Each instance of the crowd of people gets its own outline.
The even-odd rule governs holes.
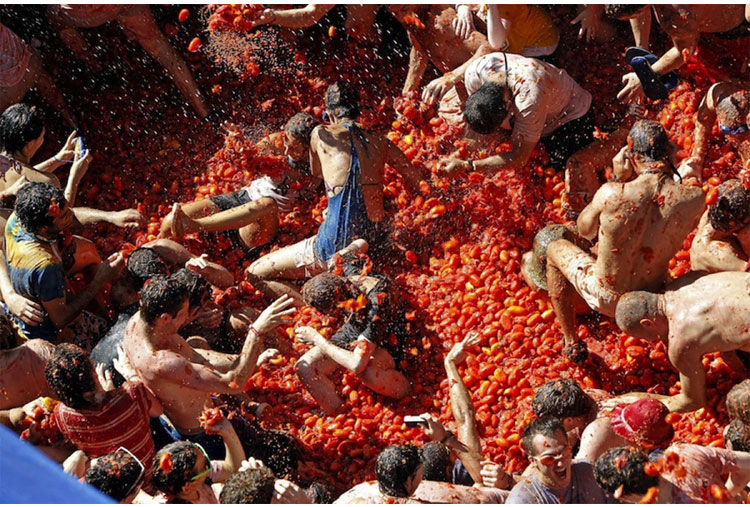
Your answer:
[[[750,338],[747,316],[750,251],[750,190],[740,176],[720,184],[716,200],[709,204],[701,187],[708,140],[714,130],[735,148],[745,171],[750,171],[750,84],[738,78],[713,84],[700,102],[690,156],[676,164],[674,147],[661,123],[642,117],[642,101],[656,98],[703,36],[750,43],[750,9],[744,6],[590,5],[580,9],[580,43],[611,38],[615,20],[630,20],[639,52],[617,98],[632,105],[621,125],[604,140],[596,140],[591,92],[551,61],[561,36],[548,12],[537,5],[384,6],[406,31],[412,47],[403,92],[416,92],[474,146],[507,135],[511,150],[479,159],[451,156],[436,161],[434,175],[417,170],[392,139],[359,123],[362,107],[356,88],[341,80],[327,87],[322,119],[303,111],[290,118],[281,131],[257,143],[257,152],[287,160],[283,178],[259,177],[238,191],[169,207],[155,239],[130,252],[103,256],[81,231],[101,221],[126,229],[145,225],[139,210],[104,211],[75,205],[78,189],[94,156],[74,130],[54,157],[32,163],[46,136],[43,109],[21,100],[32,86],[73,127],[77,122],[34,49],[0,23],[0,200],[4,237],[0,267],[0,421],[75,476],[121,503],[572,503],[747,501],[750,484],[750,379],[734,385],[724,401],[729,419],[721,446],[707,447],[675,441],[670,415],[702,409],[708,401],[703,355],[718,352],[739,375],[748,378]],[[294,340],[311,347],[296,360],[295,374],[322,414],[337,415],[345,404],[332,374],[340,368],[353,373],[365,388],[392,401],[408,397],[416,382],[398,368],[406,333],[400,289],[390,278],[368,268],[381,254],[390,233],[383,181],[387,164],[413,193],[435,178],[462,178],[469,172],[494,174],[525,163],[541,143],[555,171],[565,171],[567,223],[543,227],[521,262],[524,279],[533,290],[548,293],[563,340],[563,355],[582,365],[590,354],[577,332],[576,315],[596,312],[615,320],[622,333],[648,341],[665,343],[669,362],[679,374],[679,394],[625,393],[586,389],[573,379],[552,379],[535,389],[533,416],[520,438],[530,464],[519,476],[484,458],[471,394],[458,370],[469,350],[482,344],[483,334],[470,332],[444,356],[455,434],[429,412],[411,418],[430,442],[418,447],[409,442],[384,448],[375,460],[374,479],[338,495],[324,479],[300,485],[291,480],[301,457],[293,436],[257,423],[265,407],[244,393],[252,375]],[[116,20],[166,70],[199,117],[210,112],[187,66],[157,27],[148,6],[50,6],[48,16],[64,43],[92,69],[98,66],[77,30]],[[226,267],[188,250],[182,240],[192,232],[217,233],[257,258],[244,271],[244,279],[268,299],[266,308],[222,308],[212,299],[213,288],[224,290],[239,282]],[[326,215],[314,236],[256,257],[261,248],[276,241],[282,216],[295,202],[326,196]],[[255,23],[297,28],[314,25],[332,6],[310,5],[300,9],[263,9]],[[319,329],[301,325],[288,334],[276,332],[303,306],[344,321],[329,340]],[[349,6],[346,26],[351,36],[375,42],[374,18],[380,6]],[[668,263],[697,227],[690,253],[692,272],[672,281]],[[652,16],[674,45],[661,58],[648,53]],[[425,84],[421,81],[431,63],[442,76]],[[738,53],[739,65],[747,75],[750,52]],[[71,162],[64,186],[54,171]],[[604,182],[600,172],[611,164],[614,179]]]

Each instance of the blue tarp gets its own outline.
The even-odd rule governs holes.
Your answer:
[[[21,441],[15,433],[0,425],[0,503],[66,503],[87,504],[116,503],[111,499],[94,488],[79,482],[73,477],[65,473],[59,464],[55,463],[28,443]]]

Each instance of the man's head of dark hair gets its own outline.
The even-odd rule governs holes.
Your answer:
[[[34,182],[25,185],[19,190],[16,197],[15,212],[25,229],[32,233],[36,233],[43,227],[52,225],[55,217],[53,212],[49,209],[51,204],[56,203],[59,211],[62,211],[67,205],[63,191],[57,187],[48,183]]]
[[[522,436],[522,444],[524,448],[529,456],[536,456],[538,452],[534,445],[534,438],[538,435],[552,438],[559,436],[567,441],[567,436],[565,429],[561,420],[555,417],[549,416],[543,416],[535,419],[528,424],[524,430]]]
[[[78,409],[90,405],[83,395],[95,391],[97,385],[93,365],[86,353],[76,345],[68,343],[64,343],[56,346],[52,357],[47,360],[45,367],[45,376],[48,383],[57,398],[70,408]]]
[[[188,289],[189,298],[188,298],[190,309],[201,308],[211,296],[211,288],[209,283],[201,276],[193,271],[186,268],[182,268],[170,276]]]
[[[338,118],[344,118],[355,119],[360,115],[359,100],[359,96],[356,90],[347,84],[341,82],[337,82],[330,85],[327,90],[325,100],[326,108]]]
[[[225,483],[220,496],[220,503],[225,504],[270,504],[273,498],[275,479],[274,475],[270,469],[266,467],[259,467],[261,468],[250,469],[234,473]]]
[[[645,319],[651,320],[661,317],[661,313],[659,309],[659,295],[657,294],[645,291],[633,291],[625,294],[619,299],[616,309],[616,322],[622,331],[637,337],[646,338],[642,321]]]
[[[480,134],[490,134],[501,124],[507,113],[507,108],[505,96],[505,88],[499,83],[493,81],[489,81],[484,83],[481,87],[468,97],[464,107],[464,116],[471,129]]]
[[[405,498],[409,496],[409,492],[406,488],[406,482],[415,475],[421,464],[421,453],[418,447],[411,445],[391,445],[382,451],[377,457],[375,467],[375,471],[381,493],[395,497]]]
[[[433,442],[432,441],[423,445],[421,453],[424,470],[423,480],[437,481],[442,482],[451,482],[451,470],[453,463],[451,459],[450,452],[447,447],[439,442]]]
[[[195,475],[194,470],[198,457],[198,450],[192,442],[186,441],[178,441],[165,446],[157,452],[152,465],[152,482],[158,490],[170,494],[175,495],[179,494],[185,485],[189,483],[191,478]],[[161,460],[166,453],[170,456],[171,460]],[[170,467],[162,467],[161,464],[167,462],[172,463]]]
[[[262,433],[258,440],[257,445],[254,445],[252,455],[260,459],[264,464],[270,468],[277,477],[283,477],[292,472],[296,471],[300,457],[298,446],[296,440],[290,435],[282,431],[274,430],[267,430]]]
[[[0,144],[1,148],[10,154],[21,152],[27,144],[39,138],[43,131],[45,119],[43,113],[40,108],[23,103],[18,103],[7,108],[0,117]]]
[[[750,426],[750,378],[736,385],[728,392],[726,399],[726,406],[728,415],[730,420],[734,419],[742,421],[746,425]]]
[[[98,458],[95,464],[86,472],[85,479],[86,483],[98,489],[105,494],[120,502],[137,490],[138,483],[142,482],[143,477],[141,465],[127,452],[119,449]]]
[[[576,381],[572,379],[559,379],[546,382],[536,392],[532,402],[532,408],[534,413],[537,417],[548,416],[552,416],[562,420],[568,417],[579,417],[587,415],[590,411],[592,402],[591,398],[587,395]]]
[[[643,10],[646,4],[605,4],[604,9],[604,17],[611,19],[617,19],[621,20],[633,18]]]
[[[645,453],[636,448],[630,447],[617,447],[606,452],[594,462],[594,477],[601,488],[606,492],[612,494],[622,486],[622,495],[635,494],[645,494],[650,488],[658,485],[659,477],[646,474],[644,468],[649,459]]]
[[[9,315],[3,311],[0,310],[0,350],[7,350],[16,347],[18,343],[18,336],[13,327],[11,319]]]
[[[334,491],[330,484],[327,482],[319,480],[314,480],[306,489],[307,496],[316,504],[331,504],[336,498]]]
[[[352,292],[346,279],[329,272],[324,272],[314,277],[304,284],[301,293],[305,303],[324,313],[328,313],[336,309],[338,303],[352,297]]]
[[[174,318],[178,313],[188,299],[188,291],[186,287],[177,280],[161,275],[156,275],[145,285],[141,292],[140,307],[140,317],[149,325],[153,325],[162,314],[168,314]]]
[[[137,286],[135,290],[140,290],[149,279],[156,275],[168,275],[167,266],[158,254],[153,249],[146,247],[142,247],[133,251],[128,258],[126,265],[127,271]]]
[[[750,116],[750,91],[746,90],[739,90],[729,95],[721,98],[716,105],[716,112],[718,122],[732,129],[735,129],[743,125],[747,126],[748,119]]]
[[[716,230],[724,232],[732,232],[747,224],[750,219],[750,193],[738,179],[724,181],[718,188],[718,197],[716,202],[709,207],[708,217],[712,227]]]
[[[319,125],[319,121],[308,113],[301,112],[296,114],[288,120],[284,127],[285,133],[290,137],[306,145],[309,145],[312,132],[315,127]]]
[[[724,435],[725,447],[729,447],[725,444],[731,444],[732,451],[750,452],[750,427],[739,420],[732,420],[728,426]]]
[[[667,160],[670,154],[670,143],[665,130],[660,122],[646,119],[639,119],[630,130],[628,136],[628,143],[631,153],[635,155],[639,155],[647,161],[663,161]]]

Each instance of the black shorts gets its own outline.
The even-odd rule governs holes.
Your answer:
[[[550,159],[550,165],[554,168],[559,171],[564,169],[568,158],[576,152],[592,143],[594,140],[593,133],[595,126],[594,110],[590,109],[584,116],[566,123],[555,130],[548,136],[542,138],[541,141],[545,147]]]
[[[211,197],[208,198],[222,211],[226,211],[233,208],[241,206],[252,201],[246,189],[244,188],[238,191]],[[234,248],[246,248],[246,246],[239,236],[239,232],[238,229],[232,229],[219,233],[228,239]]]

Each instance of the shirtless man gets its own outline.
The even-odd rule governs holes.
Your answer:
[[[175,279],[156,275],[144,288],[141,293],[140,311],[132,317],[126,330],[124,345],[125,356],[130,368],[158,398],[171,423],[182,436],[189,439],[201,439],[204,435],[199,423],[199,418],[205,405],[212,406],[211,393],[241,394],[247,381],[257,367],[265,358],[262,352],[264,335],[281,324],[284,316],[292,314],[295,310],[289,308],[291,301],[284,296],[265,309],[250,328],[246,339],[239,355],[224,354],[208,350],[193,349],[178,333],[188,316],[188,290]]]
[[[402,25],[407,32],[412,45],[408,71],[402,93],[417,91],[420,86],[420,82],[430,62],[445,76],[439,80],[433,81],[425,90],[425,95],[439,92],[428,91],[436,87],[440,88],[439,99],[456,85],[451,78],[455,75],[462,75],[466,64],[473,59],[491,51],[487,38],[479,32],[474,31],[466,39],[457,35],[454,25],[457,15],[454,7],[442,5],[387,5],[388,9]]]
[[[79,59],[96,71],[102,71],[101,64],[94,58],[92,49],[76,29],[97,27],[115,19],[127,33],[138,41],[143,48],[166,69],[175,84],[200,118],[207,117],[209,110],[186,63],[174,49],[158,27],[148,5],[109,5],[59,4],[48,7],[47,14],[53,26],[57,29],[62,40],[76,55]]]
[[[650,289],[655,290],[662,286],[668,272],[668,262],[680,247],[685,237],[695,226],[705,207],[705,200],[701,189],[681,185],[673,181],[669,159],[670,143],[660,123],[648,120],[639,120],[630,131],[625,158],[638,176],[628,183],[607,183],[598,190],[590,204],[581,212],[577,222],[579,235],[590,240],[598,236],[598,257],[586,252],[570,241],[562,239],[550,243],[547,249],[547,283],[554,309],[564,335],[565,353],[575,361],[584,361],[587,355],[584,342],[578,342],[574,307],[577,293],[595,311],[614,318],[618,297],[632,290]]]
[[[63,96],[50,75],[44,69],[39,54],[9,28],[0,23],[0,111],[4,111],[9,106],[22,100],[28,91],[32,88],[36,88],[40,94],[53,108],[57,110],[70,127],[76,128],[76,121],[70,112]]]
[[[333,504],[369,503],[374,504],[399,503],[459,503],[468,504],[491,503],[503,503],[507,492],[493,488],[461,486],[435,481],[422,480],[424,469],[420,449],[412,445],[391,445],[380,453],[376,459],[375,472],[378,480],[358,484],[338,498]]]
[[[684,160],[679,167],[679,172],[684,179],[692,177],[697,178],[698,182],[702,181],[703,167],[709,139],[714,123],[718,120],[719,131],[736,150],[740,157],[744,172],[750,172],[750,83],[738,81],[728,81],[714,84],[709,89],[700,104],[695,127],[691,156]]]
[[[660,27],[671,37],[674,46],[650,67],[657,75],[665,75],[681,67],[689,56],[693,54],[703,33],[719,33],[731,30],[744,23],[744,6],[739,4],[729,5],[718,4],[674,5],[665,4],[652,6],[639,4],[610,4],[605,7],[605,17],[623,20],[637,19],[639,23],[632,23],[636,45],[643,48],[648,48],[648,35],[651,25],[651,12],[652,8]],[[616,97],[630,103],[643,95],[642,86],[634,71],[623,76],[624,87]],[[741,58],[748,55],[736,55]]]
[[[196,232],[223,232],[234,246],[249,249],[261,246],[273,240],[280,226],[280,213],[290,211],[298,199],[303,199],[320,185],[320,179],[311,175],[309,169],[309,150],[311,133],[319,122],[308,113],[298,113],[287,122],[282,132],[275,133],[257,143],[256,148],[259,155],[286,157],[289,167],[283,176],[283,180],[275,181],[268,176],[261,176],[239,191],[207,198],[180,206],[175,204],[172,211],[161,223],[159,238],[175,237],[179,242],[184,235]],[[238,131],[230,130],[228,136],[241,135]]]
[[[329,85],[326,95],[326,108],[332,124],[318,126],[313,131],[310,144],[310,166],[312,174],[324,180],[328,199],[327,216],[315,236],[272,252],[251,264],[246,271],[247,278],[256,287],[270,297],[287,294],[302,302],[297,288],[291,281],[319,274],[327,269],[327,263],[335,253],[347,247],[358,237],[374,245],[382,244],[383,227],[386,217],[383,205],[383,179],[384,167],[386,162],[399,172],[410,189],[416,191],[421,177],[397,146],[380,134],[363,130],[356,122],[360,112],[356,93],[341,83]]]
[[[702,216],[690,250],[691,270],[698,271],[716,272],[723,271],[748,271],[748,254],[750,247],[750,193],[738,179],[724,181],[718,188],[719,197]]]
[[[750,294],[748,290],[748,275],[742,272],[721,272],[697,278],[695,274],[684,277],[667,286],[664,294],[642,291],[631,292],[621,296],[617,304],[616,319],[618,326],[629,335],[651,341],[666,340],[669,360],[679,373],[682,392],[674,396],[643,395],[659,398],[672,412],[686,412],[696,410],[706,405],[707,399],[705,382],[706,376],[702,361],[702,355],[712,352],[728,353],[737,350],[750,351],[750,339],[747,306],[750,302]]]

